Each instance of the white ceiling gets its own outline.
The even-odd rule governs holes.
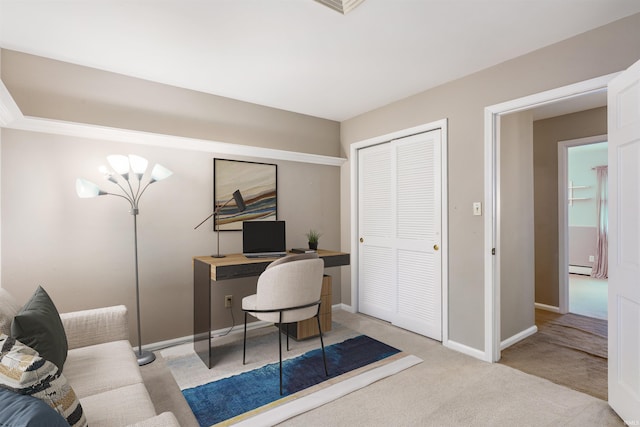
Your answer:
[[[367,0],[345,16],[313,0],[0,0],[0,47],[15,50],[191,89],[333,120],[341,121],[441,84],[483,69],[640,11],[639,0]]]

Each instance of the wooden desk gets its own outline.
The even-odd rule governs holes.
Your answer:
[[[257,277],[266,269],[267,265],[278,258],[248,258],[241,254],[230,254],[223,258],[214,258],[210,256],[200,256],[194,257],[194,349],[208,368],[212,368],[211,325],[211,288],[212,282],[237,278],[250,277]],[[350,263],[350,255],[346,253],[324,250],[318,250],[318,255],[325,261],[325,268],[347,265]]]

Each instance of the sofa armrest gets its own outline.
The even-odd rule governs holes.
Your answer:
[[[172,412],[164,412],[161,414],[156,416],[140,422],[133,424],[127,427],[180,427],[180,425]]]
[[[129,340],[129,335],[127,317],[127,308],[123,305],[65,313],[60,314],[67,338],[69,349],[82,347],[119,340]]]

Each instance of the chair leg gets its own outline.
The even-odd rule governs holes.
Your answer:
[[[244,330],[243,349],[243,365],[247,364],[246,363],[246,344],[247,324],[247,312],[245,312],[244,315]]]
[[[328,372],[326,358],[325,350],[323,340],[322,331],[319,316],[319,314],[316,314],[316,316],[321,344],[325,372],[326,376],[329,376]]]
[[[283,393],[283,386],[282,365],[282,349],[281,336],[282,334],[279,327],[278,329],[278,333],[279,341],[278,346],[279,344],[279,370],[280,380],[279,378],[280,384],[280,395],[284,394]]]

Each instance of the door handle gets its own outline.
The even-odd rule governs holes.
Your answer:
[[[435,244],[433,247],[434,250],[437,251],[439,250],[439,248],[438,244]]]
[[[359,239],[360,243],[363,243],[364,241],[364,240],[362,237]]]

